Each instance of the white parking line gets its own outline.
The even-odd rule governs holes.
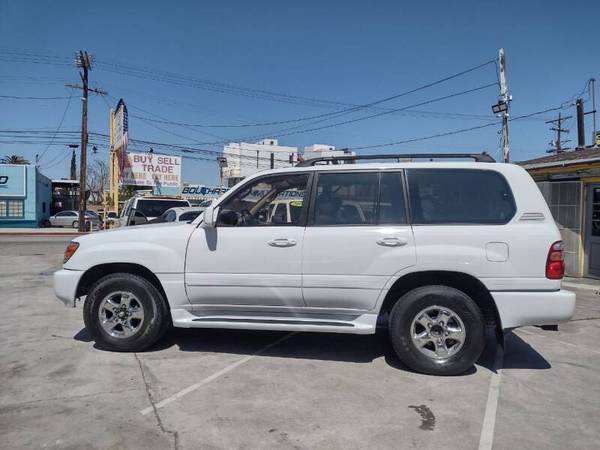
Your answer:
[[[492,450],[498,401],[503,362],[503,348],[498,344],[494,366],[495,371],[491,376],[485,413],[480,437],[479,450]]]
[[[254,353],[243,358],[231,364],[223,369],[188,387],[167,398],[164,399],[152,406],[150,406],[140,411],[143,416],[153,412],[154,408],[159,409],[188,394],[196,390],[245,363],[269,349],[277,345],[291,337],[296,333],[292,332],[258,350]]]

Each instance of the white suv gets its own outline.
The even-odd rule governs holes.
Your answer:
[[[387,325],[392,345],[402,361],[413,370],[433,374],[456,374],[464,372],[478,359],[484,347],[486,324],[499,331],[526,325],[554,325],[571,317],[576,303],[574,293],[560,289],[564,266],[561,237],[542,195],[527,172],[515,165],[493,163],[489,155],[471,155],[477,162],[424,162],[349,164],[321,164],[356,157],[328,158],[307,161],[294,168],[266,171],[247,178],[214,203],[193,222],[126,228],[78,237],[66,249],[63,268],[54,275],[56,295],[67,305],[74,305],[77,299],[85,299],[84,321],[92,337],[104,348],[120,351],[140,351],[154,344],[171,324],[178,327],[308,331],[364,334],[375,333],[377,325]],[[283,199],[294,199],[295,214],[282,214],[274,221],[271,204]]]

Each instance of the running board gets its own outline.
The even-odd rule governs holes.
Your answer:
[[[377,318],[377,314],[363,314],[355,317],[351,320],[337,320],[328,318],[325,314],[310,318],[293,316],[286,317],[265,315],[261,316],[246,316],[238,314],[211,316],[198,316],[185,309],[172,309],[171,313],[174,327],[189,328],[215,328],[261,330],[324,332],[360,334],[371,334],[375,333]]]
[[[356,326],[352,323],[345,322],[325,321],[301,320],[271,319],[261,319],[217,317],[208,318],[205,317],[193,319],[194,322],[232,322],[251,323],[274,324],[305,325],[307,324],[321,326],[332,326],[352,327]]]

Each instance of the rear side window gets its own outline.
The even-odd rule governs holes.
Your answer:
[[[353,172],[355,173],[320,173],[318,179],[314,210],[314,225],[358,225],[373,224],[375,220],[376,204],[378,192],[378,174],[374,172],[370,173]]]
[[[380,182],[380,193],[378,215],[378,224],[407,224],[404,191],[402,180],[402,174],[399,172],[382,172]]]
[[[458,169],[408,169],[407,173],[412,223],[417,224],[505,224],[514,216],[516,209],[513,196],[508,183],[502,175],[496,172],[488,170]]]

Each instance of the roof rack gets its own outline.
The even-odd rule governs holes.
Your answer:
[[[383,159],[456,159],[472,159],[476,162],[484,162],[491,163],[496,162],[494,158],[485,152],[473,154],[467,153],[438,153],[416,154],[386,154],[364,155],[329,156],[307,159],[296,164],[296,167],[308,167],[316,165],[319,162],[324,162],[336,164],[341,161],[372,160]]]

